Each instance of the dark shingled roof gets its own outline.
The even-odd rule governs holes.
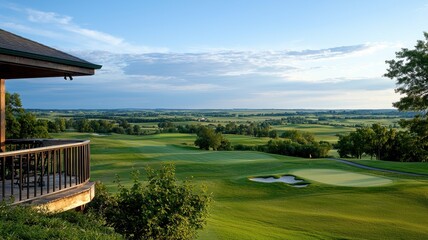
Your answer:
[[[0,54],[5,54],[15,56],[28,58],[37,60],[41,60],[56,63],[64,64],[72,66],[94,69],[100,69],[101,66],[86,61],[55,49],[48,47],[44,45],[0,29]]]

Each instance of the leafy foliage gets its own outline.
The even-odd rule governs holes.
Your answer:
[[[200,149],[209,150],[210,148],[214,150],[231,150],[232,148],[230,143],[227,139],[223,137],[221,133],[217,133],[212,129],[201,125],[197,132],[197,138],[195,141],[195,145],[199,147]]]
[[[428,107],[428,32],[424,33],[425,40],[418,40],[415,49],[402,48],[400,52],[396,52],[396,59],[386,61],[389,67],[385,76],[392,79],[396,79],[397,87],[396,92],[406,95],[393,105],[400,110],[421,111],[427,113]]]
[[[285,131],[281,136],[281,138],[285,138],[283,140],[279,139],[274,139],[270,140],[266,146],[265,150],[266,152],[284,155],[295,156],[309,158],[315,157],[313,158],[327,157],[329,151],[332,147],[330,143],[324,141],[316,142],[313,135],[309,133],[293,130],[289,131]]]
[[[339,136],[339,140],[336,146],[340,157],[350,157],[361,158],[363,154],[374,156],[379,160],[402,161],[410,162],[419,161],[428,161],[428,143],[427,139],[428,133],[428,122],[420,118],[415,118],[413,121],[401,121],[402,126],[405,127],[404,123],[411,131],[398,131],[392,128],[385,127],[378,124],[374,124],[370,127],[360,128],[353,132],[347,135],[343,135]],[[424,122],[422,125],[420,121]]]
[[[0,207],[0,239],[69,239],[74,240],[86,239],[90,240],[95,239],[124,239],[118,234],[113,232],[113,230],[102,225],[96,218],[73,211],[57,214],[47,214],[33,209],[29,207],[15,206],[8,206],[3,203]]]
[[[425,40],[418,40],[414,49],[402,48],[400,52],[396,52],[396,59],[386,61],[389,67],[385,76],[396,80],[397,85],[396,92],[406,95],[393,105],[402,111],[417,111],[422,113],[422,116],[417,116],[411,120],[402,120],[399,124],[409,130],[405,133],[401,133],[396,136],[398,140],[394,143],[395,151],[402,153],[402,158],[406,161],[413,159],[417,161],[428,161],[428,71],[428,32],[424,32]],[[376,141],[381,141],[382,139],[376,138]]]
[[[143,185],[139,178],[140,174],[137,172],[133,172],[133,184],[129,189],[119,184],[119,192],[114,196],[109,196],[104,187],[99,189],[105,193],[100,194],[96,193],[95,202],[90,207],[92,208],[91,212],[95,212],[100,214],[105,218],[106,224],[113,227],[115,231],[122,234],[129,239],[194,239],[197,235],[197,230],[202,229],[205,224],[205,219],[208,213],[208,205],[211,200],[211,196],[207,194],[205,190],[198,194],[194,192],[194,187],[188,182],[179,185],[175,175],[175,169],[173,165],[164,165],[160,170],[156,171],[147,167],[147,185]]]
[[[11,94],[7,92],[5,96],[6,104],[6,127],[7,129],[6,134],[6,138],[10,139],[13,138],[45,138],[49,137],[47,124],[41,120],[37,120],[34,114],[26,112],[22,105],[21,100],[19,94],[15,93]]]

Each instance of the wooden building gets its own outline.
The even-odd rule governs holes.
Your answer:
[[[0,159],[0,199],[13,204],[29,203],[37,206],[46,208],[51,211],[63,211],[82,206],[92,200],[94,196],[94,185],[90,180],[90,150],[89,141],[75,140],[28,139],[6,139],[5,100],[6,82],[15,79],[34,79],[34,84],[37,84],[37,78],[53,77],[71,79],[77,76],[93,75],[101,66],[86,61],[71,55],[0,29]]]

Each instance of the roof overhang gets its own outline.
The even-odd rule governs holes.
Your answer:
[[[16,56],[8,55],[0,53],[0,79],[8,79],[31,78],[58,77],[71,76],[79,76],[92,75],[96,72],[94,68],[88,68],[55,62],[48,61],[28,58],[20,56]]]
[[[91,63],[71,55],[30,40],[0,29],[0,79],[40,78],[51,77],[67,77],[93,75],[96,69],[99,69],[103,66]]]

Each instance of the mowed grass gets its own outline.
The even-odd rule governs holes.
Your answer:
[[[359,187],[370,187],[387,185],[392,183],[392,180],[384,177],[375,176],[347,171],[331,169],[306,169],[302,170],[297,170],[292,173],[298,176],[298,177],[327,184],[340,186]]]
[[[365,159],[347,159],[347,160],[373,167],[384,168],[401,171],[408,172],[423,174],[426,174],[428,177],[428,162],[392,162],[377,160],[371,159],[373,160]],[[367,156],[366,158],[371,158]]]
[[[148,136],[129,136],[123,135],[97,136],[88,134],[66,133],[55,137],[91,139],[92,166],[91,173],[92,180],[100,180],[107,184],[111,190],[115,190],[113,181],[116,175],[120,176],[123,184],[130,184],[129,174],[134,168],[142,171],[145,166],[159,167],[161,163],[172,163],[176,165],[177,176],[180,180],[191,179],[197,185],[205,185],[214,197],[207,226],[200,234],[200,239],[428,239],[428,180],[423,177],[410,177],[364,170],[333,161],[321,159],[305,159],[254,152],[224,152],[202,151],[190,146],[196,136],[187,134],[164,134]],[[339,186],[319,181],[304,178],[311,184],[305,188],[295,188],[283,183],[274,183],[270,184],[253,182],[247,178],[261,176],[278,176],[313,169],[324,169],[391,180],[391,184],[369,187],[359,187]]]

